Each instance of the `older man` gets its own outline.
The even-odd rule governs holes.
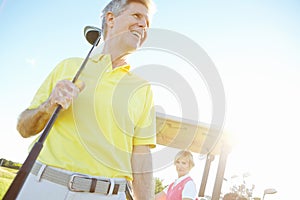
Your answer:
[[[126,61],[126,56],[133,52],[142,45],[146,38],[152,4],[152,0],[112,0],[103,10],[103,20],[102,25],[104,42],[101,46],[101,53],[93,55],[89,60],[78,81],[74,84],[70,81],[76,73],[82,62],[83,58],[69,58],[60,62],[43,83],[35,95],[31,104],[19,117],[17,128],[23,137],[29,137],[37,134],[43,129],[57,105],[61,105],[63,109],[55,122],[40,154],[17,199],[100,199],[126,199],[125,194],[126,183],[132,181],[134,196],[136,200],[148,200],[153,198],[152,175],[152,160],[149,148],[155,147],[155,113],[153,107],[153,98],[150,83],[129,72],[130,66]]]

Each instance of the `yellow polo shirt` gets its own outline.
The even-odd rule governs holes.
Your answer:
[[[79,76],[79,80],[85,82],[85,88],[73,102],[72,106],[67,109],[60,112],[46,140],[43,148],[38,158],[38,160],[48,165],[72,171],[96,176],[115,177],[122,177],[132,181],[131,158],[132,149],[134,145],[148,145],[155,147],[156,139],[155,110],[154,112],[153,96],[150,84],[148,82],[129,72],[130,66],[127,65],[112,69],[111,59],[109,55],[96,55],[89,59],[87,64]],[[57,82],[64,79],[72,80],[84,59],[78,58],[71,58],[63,61],[53,70],[38,90],[29,108],[30,109],[36,108],[48,98]]]

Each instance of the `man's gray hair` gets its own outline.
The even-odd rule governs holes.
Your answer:
[[[102,24],[101,29],[102,27],[102,33],[104,34],[104,38],[105,38],[106,32],[106,14],[107,12],[111,12],[116,16],[120,15],[126,8],[127,5],[133,2],[140,3],[144,5],[148,10],[151,16],[155,11],[155,6],[152,0],[113,0],[109,2],[102,11],[102,17],[101,15],[102,20]]]

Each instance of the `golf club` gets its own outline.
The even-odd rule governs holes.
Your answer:
[[[39,154],[43,147],[44,142],[46,139],[62,107],[61,105],[58,105],[53,113],[50,118],[43,131],[39,139],[34,145],[22,166],[19,170],[17,174],[6,193],[4,196],[3,200],[12,200],[16,199],[23,186],[24,183],[34,164]],[[89,38],[89,43],[93,44],[93,45],[80,67],[73,79],[71,83],[75,83],[86,64],[94,48],[99,42],[101,38],[101,30],[95,27],[91,26],[86,26],[84,29],[84,34],[87,39]]]
[[[86,26],[84,30],[84,34],[87,41],[92,45],[94,44],[97,39],[98,39],[99,35],[101,35],[102,32],[101,29],[98,28],[93,26]],[[98,45],[99,41],[96,43],[96,47]]]

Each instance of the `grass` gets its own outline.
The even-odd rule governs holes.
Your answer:
[[[13,169],[4,167],[0,167],[0,199],[2,199],[2,198],[6,192],[13,180],[16,175],[16,174],[18,170]]]

